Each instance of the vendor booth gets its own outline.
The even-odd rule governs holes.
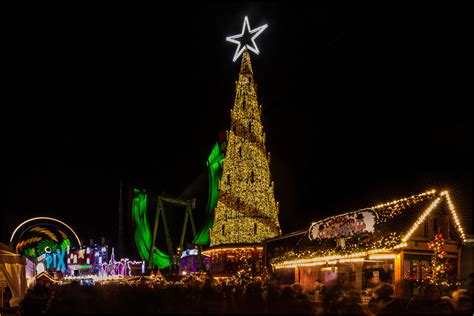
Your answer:
[[[394,285],[396,295],[400,296],[404,295],[409,296],[416,294],[416,283],[426,279],[433,255],[433,243],[443,243],[442,257],[447,259],[444,273],[446,278],[454,282],[460,278],[460,260],[462,248],[466,238],[459,216],[447,191],[439,192],[434,190],[380,205],[345,213],[320,220],[312,223],[307,231],[301,234],[291,250],[269,260],[276,275],[287,283],[299,283],[309,290],[314,290],[318,282],[328,286],[336,283],[361,290],[373,287],[381,282],[386,282]],[[282,239],[270,240],[264,243],[268,253],[278,253]]]
[[[6,280],[6,283],[11,290],[12,296],[9,303],[11,307],[19,306],[19,304],[23,298],[26,292],[27,287],[26,272],[26,259],[21,255],[16,253],[3,243],[0,243],[0,274],[2,275],[2,279]]]

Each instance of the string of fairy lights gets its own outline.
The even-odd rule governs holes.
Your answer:
[[[268,155],[265,148],[265,136],[261,119],[261,107],[258,103],[249,52],[244,52],[238,81],[236,85],[236,95],[233,109],[231,111],[231,127],[227,134],[227,142],[226,155],[223,165],[223,171],[221,180],[219,184],[220,196],[216,206],[214,224],[210,231],[211,247],[226,244],[259,243],[266,239],[280,235],[280,228],[278,218],[278,210],[279,206],[274,197],[274,184],[271,179]]]
[[[443,191],[440,196],[444,196],[447,200],[448,204],[448,206],[452,214],[455,221],[456,227],[458,230],[461,236],[463,243],[467,242],[466,241],[466,237],[460,221],[459,216],[458,216],[455,208],[451,200],[451,198],[448,191]]]
[[[328,261],[340,259],[344,259],[356,257],[363,257],[373,253],[380,252],[389,251],[400,245],[400,237],[395,234],[397,233],[391,233],[370,243],[362,243],[350,244],[346,247],[342,249],[338,249],[334,248],[321,250],[309,250],[298,252],[290,251],[281,256],[272,259],[271,262],[277,268],[287,267],[289,265],[293,267],[302,263],[309,265],[314,264],[324,264]]]
[[[431,204],[425,209],[410,228],[405,232],[392,232],[372,242],[356,243],[350,244],[342,249],[330,248],[332,249],[309,250],[297,252],[293,251],[289,251],[282,255],[274,258],[271,261],[272,266],[277,269],[291,268],[305,266],[311,266],[345,262],[354,259],[363,260],[367,257],[370,259],[392,259],[396,257],[394,251],[408,246],[408,242],[413,234],[439,204],[444,199],[446,200],[450,211],[455,223],[458,234],[462,242],[466,243],[466,238],[457,212],[452,202],[448,191],[442,191],[438,196],[435,189],[426,192],[406,198],[368,208],[361,209],[360,211],[370,210],[376,212],[376,229],[378,224],[384,223],[402,213],[408,206],[412,206],[423,201],[432,200]],[[331,219],[353,213],[353,212],[343,214],[331,217]],[[380,253],[374,257],[373,253]]]

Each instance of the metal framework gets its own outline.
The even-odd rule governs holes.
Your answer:
[[[192,209],[194,209],[196,200],[195,198],[188,200],[184,200],[176,198],[162,196],[158,196],[157,201],[153,233],[152,245],[148,261],[148,266],[151,267],[152,259],[152,255],[156,247],[155,242],[159,223],[160,213],[162,217],[165,234],[165,238],[168,252],[170,259],[173,258],[173,248],[168,225],[166,212],[164,207],[164,203],[166,203],[185,208],[185,215],[181,235],[179,247],[183,249],[184,238],[185,236],[188,220],[190,219],[193,236],[193,240],[196,236],[196,229],[192,213]]]

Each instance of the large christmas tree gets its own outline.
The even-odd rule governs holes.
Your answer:
[[[236,87],[235,105],[231,111],[231,127],[227,134],[227,145],[222,176],[219,187],[220,193],[215,212],[215,218],[213,227],[210,231],[211,246],[245,244],[256,244],[268,238],[277,237],[280,233],[278,217],[278,204],[275,200],[274,193],[274,187],[269,168],[269,158],[265,146],[265,136],[261,120],[261,107],[258,103],[252,67],[249,52],[245,51],[242,59],[239,77]]]

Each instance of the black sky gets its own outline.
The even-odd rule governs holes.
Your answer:
[[[340,212],[364,207],[436,188],[451,189],[469,232],[472,233],[472,120],[468,110],[468,56],[472,56],[462,13],[444,9],[384,9],[369,11],[344,8],[323,8],[281,3],[235,3],[151,8],[140,7],[74,8],[36,11],[23,9],[14,12],[3,42],[5,91],[2,110],[2,181],[3,185],[1,239],[5,243],[18,222],[33,216],[56,216],[76,228],[82,239],[105,237],[116,242],[119,180],[123,181],[126,190],[135,185],[159,193],[180,194],[205,171],[205,161],[220,132],[227,129],[240,63],[232,63],[235,45],[224,40],[226,36],[240,33],[244,16],[248,15],[252,28],[268,23],[269,27],[256,39],[261,55],[251,54],[267,139],[267,148],[272,154],[271,170],[281,207],[280,222],[284,233],[307,227],[312,220]],[[202,181],[195,185],[199,205],[205,205],[207,183]]]

